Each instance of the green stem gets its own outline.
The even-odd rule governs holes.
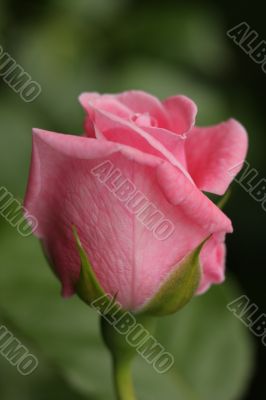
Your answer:
[[[122,311],[116,318],[114,323],[114,315],[109,317],[105,315],[100,318],[102,337],[112,356],[113,364],[113,374],[117,400],[137,400],[134,394],[131,371],[131,364],[137,353],[136,348],[130,345],[126,338],[127,333],[134,327],[133,322],[134,324],[138,323],[142,325],[144,329],[148,330],[149,332],[153,332],[154,326],[154,320],[146,316],[140,316],[132,315],[130,320],[127,316],[129,322],[127,327],[124,319],[124,330],[121,334],[117,327],[117,324],[123,316],[130,313]],[[110,324],[109,319],[112,323]]]
[[[123,360],[113,357],[113,373],[117,400],[136,400],[133,387],[131,368],[131,360]]]

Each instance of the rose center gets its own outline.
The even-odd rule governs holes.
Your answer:
[[[142,113],[134,113],[130,118],[130,120],[134,123],[139,126],[148,127],[157,127],[158,125],[158,124],[157,120],[148,113],[140,114]]]

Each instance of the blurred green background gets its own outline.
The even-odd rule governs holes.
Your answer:
[[[77,101],[77,96],[83,91],[116,92],[132,89],[146,90],[161,98],[178,93],[190,96],[199,106],[197,125],[217,123],[232,116],[240,120],[249,132],[250,144],[248,159],[251,165],[259,171],[261,178],[266,177],[265,158],[265,75],[260,68],[226,36],[226,31],[244,20],[261,35],[261,39],[266,39],[265,25],[260,5],[239,3],[192,1],[180,2],[168,1],[92,0],[16,1],[0,0],[0,44],[42,87],[42,94],[32,103],[25,103],[0,78],[0,125],[1,129],[0,186],[6,186],[18,199],[23,199],[28,174],[31,150],[31,130],[33,126],[55,131],[78,134],[82,132],[83,112]],[[223,286],[213,288],[205,295],[195,299],[177,315],[160,319],[157,335],[162,344],[175,355],[176,364],[169,374],[159,376],[142,359],[137,359],[134,372],[139,400],[229,400],[264,399],[265,361],[265,349],[258,338],[252,337],[247,328],[226,309],[226,304],[243,293],[265,313],[265,211],[240,187],[234,182],[232,197],[225,210],[233,220],[235,231],[228,239],[228,280]],[[0,400],[51,400],[61,398],[68,400],[92,400],[113,399],[109,356],[100,340],[96,314],[76,299],[62,300],[59,295],[60,287],[47,266],[36,238],[23,238],[0,217],[0,325],[4,324],[39,358],[39,367],[31,376],[23,377],[0,355]]]

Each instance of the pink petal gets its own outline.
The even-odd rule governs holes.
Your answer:
[[[33,141],[33,154],[31,172],[25,205],[29,212],[37,217],[39,224],[38,236],[42,238],[46,249],[55,266],[56,272],[62,282],[65,296],[73,293],[73,287],[79,276],[80,264],[72,233],[72,224],[77,227],[79,235],[88,255],[98,279],[106,292],[113,294],[118,293],[118,299],[124,307],[135,310],[139,308],[153,296],[163,281],[187,253],[193,249],[212,233],[231,231],[231,223],[225,215],[185,177],[182,171],[161,159],[117,143],[35,130]],[[159,240],[141,221],[141,214],[136,215],[128,210],[125,204],[127,199],[120,201],[114,191],[118,192],[121,179],[129,179],[139,192],[146,196],[147,205],[152,205],[168,220],[173,223],[174,231],[166,240]],[[112,179],[107,175],[106,184],[101,183],[97,177],[91,173],[91,169],[104,162],[111,163],[121,172],[119,179]]]
[[[92,136],[92,132],[90,124],[88,121],[93,120],[93,115],[92,106],[96,109],[109,112],[117,116],[128,120],[135,115],[139,115],[142,119],[144,115],[149,115],[155,120],[157,125],[164,127],[168,127],[168,116],[160,101],[155,97],[147,93],[140,91],[129,91],[114,95],[110,94],[100,95],[97,93],[83,93],[79,96],[79,100],[88,115],[85,121],[85,131],[87,132],[87,136]]]
[[[225,264],[226,248],[224,242],[224,235],[213,235],[205,244],[200,254],[200,260],[202,268],[202,277],[200,285],[197,292],[199,294],[203,293],[213,284],[218,284],[224,281],[225,275]]]
[[[84,124],[86,135],[89,137],[95,137],[95,130],[92,122],[94,118],[93,110],[92,106],[115,114],[123,118],[129,118],[132,113],[128,108],[118,101],[114,95],[100,95],[97,93],[82,93],[79,97],[79,101],[87,113],[87,117],[85,119],[85,126]]]
[[[132,249],[134,242],[132,238],[134,219],[127,210],[108,189],[103,186],[90,172],[92,168],[106,160],[111,160],[114,165],[119,165],[126,177],[131,175],[131,171],[135,163],[141,168],[153,169],[160,161],[153,157],[147,156],[135,150],[105,141],[60,134],[34,129],[32,166],[25,203],[25,207],[38,219],[39,225],[37,234],[43,241],[46,249],[55,266],[57,274],[62,282],[64,295],[69,295],[73,293],[73,286],[79,277],[80,263],[73,239],[72,228],[73,224],[77,227],[81,240],[89,255],[97,276],[106,292],[114,294],[119,291],[118,297],[124,305],[131,302],[132,269],[134,264],[132,260],[134,253]]]
[[[88,113],[93,113],[92,106],[95,108],[101,109],[108,112],[113,113],[123,118],[128,118],[132,114],[131,110],[120,102],[115,95],[99,95],[92,93],[84,93],[79,96],[80,102]]]
[[[192,100],[185,96],[180,95],[176,96],[170,97],[163,101],[164,108],[166,109],[170,122],[169,129],[177,134],[181,134],[189,131],[194,125],[197,112],[197,106]]]
[[[209,127],[195,127],[188,136],[186,143],[186,151],[188,171],[193,178],[197,186],[202,190],[220,195],[226,191],[234,176],[238,173],[242,166],[246,155],[248,143],[247,134],[243,126],[233,119],[231,119],[221,124]]]
[[[220,232],[232,232],[232,226],[231,222],[221,210],[211,201],[194,185],[186,178],[182,172],[171,165],[167,163],[163,163],[158,168],[158,181],[166,197],[170,203],[183,209],[186,216],[193,220],[207,232],[211,233]]]
[[[192,180],[182,163],[183,161],[185,163],[184,153],[182,151],[182,143],[179,142],[183,139],[176,138],[176,148],[172,148],[171,151],[167,150],[164,146],[164,142],[169,146],[172,139],[166,137],[166,132],[154,129],[150,130],[148,127],[142,128],[129,121],[123,119],[106,111],[93,108],[94,112],[94,119],[95,127],[97,127],[97,135],[98,139],[106,139],[110,141],[130,146],[146,153],[154,155],[168,161],[180,169],[187,178],[192,181]],[[174,149],[180,156],[180,161],[172,152]]]
[[[143,127],[142,129],[146,132],[152,137],[162,144],[165,148],[167,150],[174,155],[174,156],[182,165],[187,170],[186,165],[185,142],[185,138],[181,135],[177,135],[174,133],[168,130],[162,128],[152,127]]]
[[[117,95],[116,98],[123,104],[129,108],[135,113],[143,114],[147,113],[156,119],[159,127],[168,128],[169,121],[168,120],[168,116],[161,102],[154,96],[142,91],[138,91],[128,91]]]

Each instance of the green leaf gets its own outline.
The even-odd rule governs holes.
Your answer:
[[[37,368],[34,372],[27,376],[20,375],[16,367],[9,362],[0,354],[0,368],[1,372],[0,377],[0,396],[1,400],[48,400],[56,400],[60,399],[69,400],[89,400],[89,398],[84,396],[76,389],[71,386],[61,375],[60,371],[36,348],[36,344],[26,338],[12,321],[6,318],[6,316],[0,309],[0,325],[4,325],[14,336],[18,340],[28,349],[30,353],[37,357],[39,363]]]
[[[59,296],[60,285],[46,264],[44,257],[36,239],[19,237],[16,231],[9,228],[9,234],[1,237],[0,249],[1,259],[0,282],[0,304],[5,313],[16,325],[25,336],[34,341],[35,345],[45,358],[54,364],[70,385],[89,399],[106,400],[114,400],[111,378],[111,360],[101,340],[97,313],[88,307],[76,297],[66,301]],[[226,307],[227,303],[238,297],[239,293],[235,286],[228,282],[224,285],[215,287],[202,296],[196,297],[183,309],[175,315],[158,319],[158,330],[155,336],[166,349],[174,355],[175,363],[168,373],[160,375],[148,364],[138,356],[134,365],[134,381],[138,399],[157,400],[164,398],[168,400],[236,400],[242,397],[252,375],[253,359],[253,348],[247,329]],[[1,400],[10,400],[3,395]]]

